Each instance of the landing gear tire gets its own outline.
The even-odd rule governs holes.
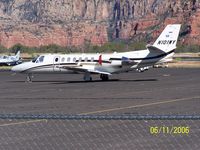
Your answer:
[[[32,81],[33,75],[32,74],[28,74],[26,78],[26,82],[31,83]]]
[[[92,81],[92,77],[91,77],[90,73],[85,73],[83,79],[85,81]]]
[[[103,81],[108,81],[109,79],[108,75],[104,74],[101,74],[100,77],[102,80]]]

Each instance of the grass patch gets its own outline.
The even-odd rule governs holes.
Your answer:
[[[9,70],[10,71],[12,67],[13,66],[0,66],[0,71],[5,70]]]

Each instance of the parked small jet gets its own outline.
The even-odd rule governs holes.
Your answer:
[[[175,51],[181,24],[174,24],[172,25],[167,25],[164,30],[158,38],[153,45],[147,45],[145,50],[134,51],[117,53],[116,52],[109,54],[84,54],[86,53],[80,54],[50,54],[42,55],[35,59],[30,62],[26,62],[13,67],[11,71],[28,74],[27,79],[30,82],[32,74],[39,73],[84,73],[83,79],[86,81],[91,81],[92,79],[91,74],[100,74],[100,78],[103,80],[108,80],[110,75],[118,73],[131,71],[134,70],[141,72],[147,70],[151,67],[171,61],[174,54],[174,49]]]
[[[20,51],[18,51],[15,56],[11,56],[3,55],[5,56],[0,56],[0,63],[1,67],[3,65],[11,66],[16,65],[21,63],[20,56]]]

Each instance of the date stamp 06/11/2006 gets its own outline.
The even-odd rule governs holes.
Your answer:
[[[188,126],[151,126],[150,128],[149,126],[149,131],[151,135],[167,134],[172,135],[188,135],[190,132],[190,127]]]

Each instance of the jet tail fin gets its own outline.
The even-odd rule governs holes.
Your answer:
[[[18,51],[15,56],[15,57],[18,61],[20,58],[20,51]]]
[[[167,53],[168,52],[173,50],[176,49],[176,45],[178,40],[179,32],[180,32],[181,24],[169,24],[171,25],[167,25],[163,31],[153,45],[147,45],[147,48],[150,50],[160,50]]]

